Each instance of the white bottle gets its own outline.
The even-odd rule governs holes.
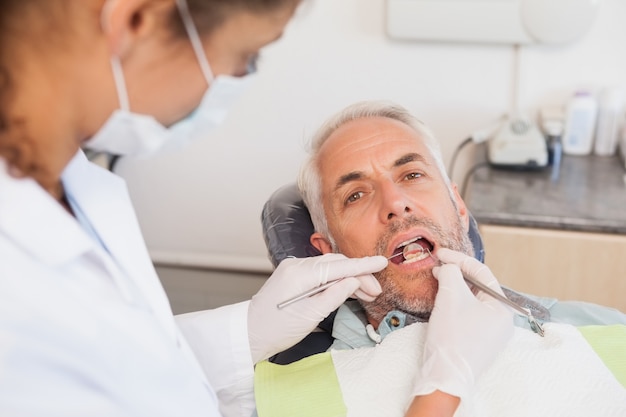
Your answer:
[[[593,146],[598,105],[595,97],[588,92],[582,91],[578,91],[572,98],[567,105],[566,112],[565,126],[562,141],[563,152],[570,155],[587,155],[591,153]]]
[[[619,146],[621,158],[624,163],[624,164],[626,168],[626,122],[622,128],[620,144]]]
[[[595,155],[610,156],[615,154],[619,137],[621,132],[624,108],[624,95],[622,90],[618,88],[605,89],[601,96],[599,106],[596,135],[595,140],[594,151]]]

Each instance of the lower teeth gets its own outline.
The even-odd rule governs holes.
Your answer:
[[[412,254],[405,258],[405,261],[402,263],[411,263],[419,261],[424,259],[428,257],[429,253],[424,251],[420,253],[416,253]]]

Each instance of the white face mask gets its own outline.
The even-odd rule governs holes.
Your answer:
[[[249,84],[251,77],[218,76],[214,78],[199,37],[188,10],[186,0],[176,0],[179,10],[200,66],[209,86],[198,107],[188,117],[166,128],[152,116],[132,113],[129,108],[129,102],[122,68],[118,57],[112,57],[111,62],[121,108],[114,111],[102,128],[84,144],[86,148],[117,155],[134,156],[144,156],[154,154],[160,151],[178,149],[192,141],[204,138],[224,121],[231,106],[241,95]]]

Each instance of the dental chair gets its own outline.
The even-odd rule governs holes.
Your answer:
[[[269,253],[269,258],[275,268],[286,257],[294,257],[301,258],[322,255],[310,242],[310,236],[314,233],[314,229],[309,212],[305,205],[297,187],[295,183],[283,186],[273,193],[263,207],[261,218],[264,239]],[[333,341],[332,334],[333,323],[336,312],[332,312],[318,327],[318,331],[312,333],[297,345],[272,357],[270,361],[280,364],[287,364],[308,356],[326,351]],[[484,247],[475,219],[470,215],[469,237],[475,249],[475,255],[478,260],[484,262]]]

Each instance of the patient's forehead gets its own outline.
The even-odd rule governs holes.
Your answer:
[[[356,170],[370,170],[375,164],[379,168],[386,166],[390,168],[398,158],[409,153],[414,153],[420,155],[426,164],[435,167],[435,161],[420,134],[411,127],[397,120],[381,117],[372,117],[354,120],[346,123],[334,131],[327,139],[320,149],[319,160],[319,168],[325,188],[331,185],[341,176]]]

